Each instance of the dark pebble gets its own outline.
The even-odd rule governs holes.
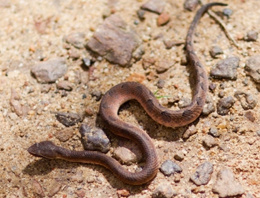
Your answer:
[[[234,101],[233,97],[229,96],[230,97],[223,98],[218,101],[217,106],[217,111],[219,115],[227,115],[229,111],[229,110],[233,105],[235,103],[235,99]]]
[[[105,152],[109,151],[110,147],[110,142],[103,130],[99,129],[93,128],[86,124],[82,124],[79,131],[81,135],[83,145],[85,150],[97,150],[105,153]]]
[[[57,120],[61,123],[67,127],[75,125],[77,123],[82,121],[82,117],[79,114],[75,113],[68,113],[60,112],[56,112],[55,115]]]

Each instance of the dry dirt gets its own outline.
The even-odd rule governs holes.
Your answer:
[[[126,0],[81,0],[77,1],[67,0],[50,0],[46,1],[36,0],[0,0],[1,19],[0,24],[0,121],[1,125],[0,136],[0,197],[36,197],[47,196],[57,192],[53,197],[117,197],[118,190],[125,189],[130,192],[130,197],[149,197],[158,185],[165,182],[170,184],[180,197],[219,197],[211,191],[217,172],[223,167],[230,167],[236,178],[242,185],[246,193],[250,193],[254,197],[260,197],[260,159],[259,155],[260,147],[259,143],[260,137],[256,134],[260,129],[259,121],[260,117],[259,104],[251,111],[256,119],[253,123],[244,116],[245,112],[237,100],[231,109],[229,115],[221,116],[215,112],[205,117],[201,117],[196,126],[198,132],[185,141],[178,137],[186,128],[176,129],[165,128],[151,120],[137,103],[130,103],[130,108],[124,109],[121,113],[122,119],[145,129],[153,139],[160,158],[160,164],[167,159],[174,160],[173,156],[179,149],[185,153],[185,159],[181,162],[176,162],[182,167],[183,171],[180,175],[167,177],[159,172],[156,178],[149,184],[135,187],[123,184],[108,171],[99,166],[70,163],[61,161],[37,159],[29,154],[26,149],[35,142],[50,140],[66,148],[82,150],[78,131],[79,125],[70,128],[74,134],[67,142],[61,142],[55,138],[55,133],[67,128],[57,121],[53,113],[57,111],[83,113],[85,108],[91,108],[94,114],[86,117],[85,121],[93,124],[100,104],[89,94],[95,90],[105,93],[112,86],[127,80],[139,80],[154,92],[158,90],[158,94],[162,96],[191,98],[191,87],[189,83],[189,73],[185,66],[181,65],[181,61],[185,55],[182,45],[166,50],[162,39],[154,39],[162,34],[164,39],[183,41],[186,35],[187,29],[195,13],[183,10],[183,1],[168,1],[164,10],[170,14],[171,20],[167,25],[160,27],[156,25],[157,14],[147,12],[145,21],[135,24],[138,19],[136,12],[145,1],[139,0],[130,1]],[[142,61],[138,61],[128,68],[124,68],[109,63],[105,60],[96,62],[90,78],[89,71],[82,68],[80,60],[72,60],[64,46],[63,37],[73,32],[84,32],[88,40],[92,36],[94,31],[104,20],[102,16],[112,9],[117,13],[130,25],[135,29],[142,39],[145,47],[145,57],[154,57],[157,61],[166,60],[174,63],[167,72],[158,76],[164,79],[166,83],[163,89],[156,88],[158,77],[153,70],[148,78],[142,66]],[[233,12],[231,19],[224,19],[230,33],[237,41],[241,49],[234,47],[229,41],[218,24],[206,14],[200,22],[195,38],[195,45],[198,55],[208,71],[219,60],[232,55],[240,57],[240,64],[237,80],[210,80],[217,85],[216,91],[209,94],[213,97],[215,105],[219,99],[218,95],[220,84],[224,85],[224,96],[234,96],[235,90],[241,90],[251,94],[259,101],[260,97],[255,84],[244,72],[245,62],[249,56],[260,53],[259,39],[255,42],[248,42],[238,39],[243,37],[250,29],[260,32],[260,1],[252,0],[231,0],[222,2],[228,3]],[[67,73],[61,80],[66,79],[74,85],[73,90],[62,97],[61,91],[57,91],[55,82],[48,93],[41,93],[43,85],[37,82],[30,72],[33,65],[39,62],[39,55],[46,60],[58,57],[66,57],[69,68]],[[198,166],[206,160],[214,164],[214,170],[211,180],[206,186],[196,187],[189,179]],[[207,150],[202,146],[202,140],[208,132],[210,127],[217,127],[221,135],[217,140],[227,148],[222,151],[218,146]],[[11,90],[15,90],[20,98],[19,103],[29,110],[26,116],[18,116],[10,106]],[[217,59],[212,59],[209,53],[209,48],[214,45],[220,46],[225,53]],[[85,57],[85,50],[80,50],[81,57]],[[161,98],[161,103],[167,103],[167,98]],[[78,83],[79,73],[83,81]],[[220,10],[224,8],[215,7],[214,10]],[[238,128],[238,132],[233,132],[233,128]],[[180,182],[176,181],[176,177],[180,177]],[[87,96],[84,100],[83,93]]]

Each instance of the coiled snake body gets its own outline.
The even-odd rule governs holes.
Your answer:
[[[78,151],[70,150],[57,146],[49,141],[37,143],[28,148],[28,152],[34,156],[52,159],[61,159],[73,162],[90,163],[102,165],[111,171],[121,180],[126,183],[133,185],[138,185],[146,183],[153,179],[156,175],[159,167],[158,159],[155,148],[149,136],[142,130],[119,119],[118,115],[118,111],[121,105],[127,101],[132,100],[137,100],[142,106],[152,119],[159,123],[168,127],[178,127],[186,125],[196,120],[201,113],[205,101],[208,85],[206,72],[203,67],[194,51],[193,44],[193,34],[201,16],[211,7],[216,5],[225,6],[226,4],[214,2],[204,5],[198,10],[190,26],[186,39],[186,45],[187,57],[192,67],[195,71],[196,79],[196,85],[191,104],[187,107],[181,110],[173,111],[161,106],[151,91],[143,85],[136,82],[127,82],[119,84],[111,88],[103,97],[100,106],[99,114],[104,121],[108,129],[118,136],[124,137],[133,141],[138,145],[142,152],[146,163],[142,170],[139,172],[133,173],[126,170],[114,159],[102,153],[95,151]]]

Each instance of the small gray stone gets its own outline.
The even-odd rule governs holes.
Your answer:
[[[218,145],[218,144],[214,138],[212,136],[208,135],[203,139],[203,146],[205,146],[207,148],[211,148]]]
[[[208,95],[207,95],[205,103],[203,107],[203,109],[202,114],[204,115],[208,115],[215,111],[215,108],[213,99]]]
[[[252,30],[248,32],[247,33],[247,34],[245,38],[246,41],[257,41],[258,37],[258,32],[253,30]]]
[[[235,179],[233,173],[230,169],[226,168],[224,168],[218,172],[216,181],[213,187],[212,191],[215,193],[219,194],[219,197],[230,197],[242,195],[245,192],[243,188]]]
[[[129,66],[131,63],[132,54],[135,49],[142,43],[138,35],[129,27],[127,25],[118,15],[114,14],[105,19],[103,24],[99,26],[97,30],[87,44],[87,47],[91,50],[104,57],[112,63],[118,64],[122,66]]]
[[[172,174],[176,173],[175,172],[179,173],[182,172],[182,168],[177,164],[170,160],[165,160],[167,161],[163,161],[165,162],[161,165],[160,170],[164,175],[169,176]]]
[[[226,17],[230,17],[233,13],[233,10],[232,10],[228,8],[224,8],[223,11],[223,15],[228,16]]]
[[[256,56],[251,56],[246,62],[245,70],[247,71],[247,72],[252,78],[256,83],[260,83],[260,55],[254,55]]]
[[[211,127],[209,131],[209,134],[213,136],[214,137],[219,137],[220,135],[218,129],[215,127]]]
[[[184,5],[184,9],[191,11],[195,10],[199,3],[199,1],[197,0],[185,0]]]
[[[259,129],[256,133],[259,137],[260,135],[260,131]]]
[[[240,102],[242,107],[243,107],[244,110],[253,109],[254,109],[257,103],[257,100],[250,94],[240,91],[236,91],[234,95]]]
[[[223,98],[218,101],[217,106],[217,111],[219,115],[227,115],[229,111],[229,110],[233,105],[235,103],[235,99],[234,101],[233,97],[229,96],[230,97]]]
[[[177,194],[173,189],[170,184],[166,183],[162,183],[161,185],[160,183],[152,194],[152,197],[155,198],[172,198],[172,197],[177,195]]]
[[[146,3],[141,6],[142,9],[150,11],[155,13],[160,14],[163,12],[165,5],[165,1],[163,0],[148,0]]]
[[[75,32],[77,33],[72,33],[66,36],[65,36],[64,40],[68,43],[79,49],[84,48],[85,46],[85,34],[80,32]]]
[[[82,117],[79,114],[75,113],[71,113],[59,112],[55,112],[55,116],[58,121],[67,127],[75,125],[77,123],[82,121]]]
[[[204,162],[204,163],[197,167],[197,168],[196,172],[192,175],[190,179],[191,179],[191,181],[195,183],[195,184],[199,186],[200,185],[205,185],[210,181],[211,175],[213,171],[213,164],[209,162]]]
[[[34,66],[33,67],[31,71],[32,73],[36,78],[38,82],[43,83],[50,83],[54,82],[59,78],[63,76],[67,71],[67,66],[64,58],[55,58],[57,59],[53,59],[43,62],[41,62],[37,64]]]
[[[103,130],[99,129],[95,129],[91,127],[86,124],[82,124],[79,131],[81,135],[83,145],[85,150],[98,150],[105,153],[106,152],[110,149],[110,142]]]
[[[225,79],[236,79],[237,77],[237,69],[239,66],[239,61],[240,61],[238,57],[231,57],[220,61],[211,69],[210,74],[212,77],[216,78]]]
[[[218,57],[216,56],[222,54],[223,54],[223,50],[218,46],[213,46],[210,50],[210,55],[214,58]]]

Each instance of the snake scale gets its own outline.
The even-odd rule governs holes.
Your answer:
[[[105,124],[107,129],[119,136],[132,140],[138,145],[142,152],[145,160],[145,165],[140,172],[129,172],[118,162],[114,159],[102,153],[95,151],[80,151],[70,150],[57,146],[50,141],[45,141],[35,144],[28,148],[28,152],[34,156],[52,159],[60,159],[68,161],[75,162],[98,164],[107,168],[122,181],[128,184],[135,185],[140,185],[151,181],[157,174],[159,166],[156,150],[149,136],[141,129],[123,121],[118,116],[118,111],[121,105],[127,101],[132,100],[137,100],[153,120],[167,127],[179,127],[184,126],[192,122],[198,118],[202,111],[206,96],[208,87],[207,76],[205,69],[199,60],[194,50],[193,43],[193,35],[200,18],[211,6],[226,6],[226,4],[214,2],[202,6],[197,12],[189,28],[186,39],[186,49],[187,57],[193,70],[195,71],[195,76],[196,84],[191,104],[185,108],[176,111],[170,110],[160,105],[160,104],[152,92],[142,84],[135,82],[126,82],[116,85],[106,92],[101,101],[99,113]]]

